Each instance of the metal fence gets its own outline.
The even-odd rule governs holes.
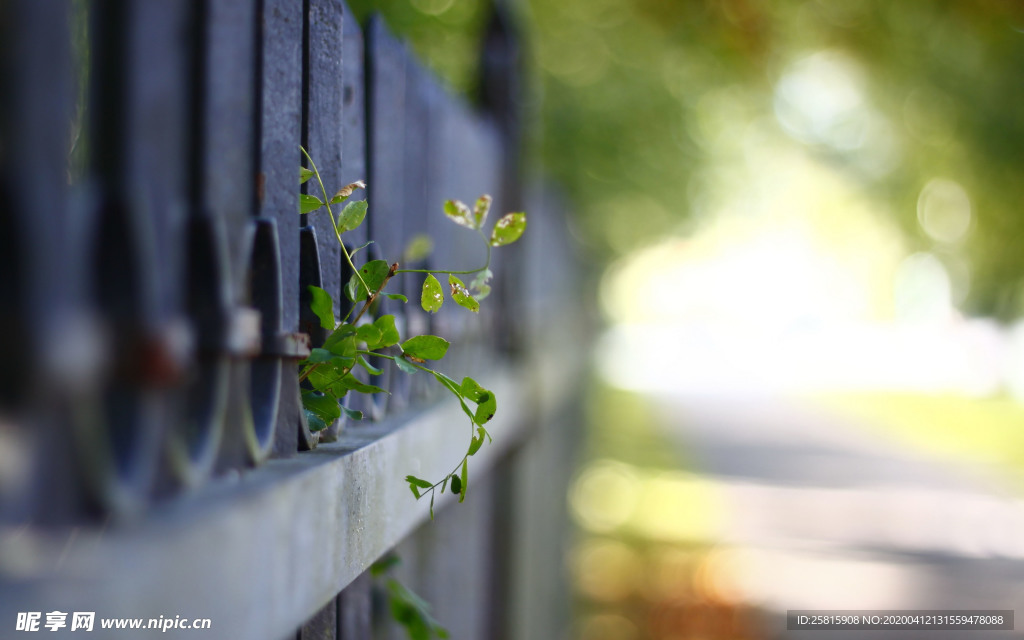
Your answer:
[[[567,597],[560,584],[562,508],[573,443],[575,422],[572,333],[537,344],[522,338],[559,314],[571,282],[555,200],[522,187],[518,150],[516,37],[502,13],[495,9],[484,45],[483,109],[473,109],[444,89],[379,19],[361,27],[340,0],[5,0],[0,9],[0,635],[13,634],[20,613],[92,611],[98,617],[211,619],[211,638],[360,638],[399,636],[393,625],[374,617],[372,563],[398,544],[404,579],[430,599],[455,638],[554,637],[564,625]],[[438,476],[465,447],[461,414],[421,380],[384,370],[389,395],[353,402],[374,420],[311,432],[302,415],[296,362],[324,337],[304,292],[315,283],[341,302],[348,274],[328,219],[298,213],[300,143],[310,151],[330,189],[364,177],[368,182],[369,222],[347,239],[373,257],[397,259],[408,239],[425,231],[437,241],[431,268],[469,268],[481,259],[440,214],[443,199],[493,194],[497,211],[529,208],[531,231],[496,267],[496,294],[476,316],[449,307],[429,317],[414,304],[385,303],[409,332],[434,332],[453,341],[453,369],[484,379],[500,396],[493,443],[475,457],[467,505],[440,503],[434,524],[400,479],[407,473]],[[410,277],[403,292],[416,301],[420,283]],[[147,637],[145,631],[109,632],[110,637]],[[203,632],[170,629],[171,636],[203,637]]]

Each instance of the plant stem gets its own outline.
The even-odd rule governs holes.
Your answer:
[[[391,265],[388,273],[377,290],[372,293],[351,323],[351,324],[355,325],[365,312],[378,297],[380,293],[384,290],[388,282],[398,271],[399,264],[396,262]],[[368,286],[366,291],[369,291]]]
[[[459,461],[455,466],[452,471],[439,481],[434,483],[431,487],[424,489],[421,498],[427,495],[427,491],[432,493],[450,477],[458,473],[462,465],[469,456],[468,451]],[[400,357],[391,355],[359,350],[356,353],[376,356],[394,361]],[[434,370],[411,361],[405,360],[412,366],[422,371],[429,373],[434,374]],[[476,425],[471,419],[471,435]]]
[[[345,245],[337,228],[337,223],[330,206],[330,197],[327,193],[318,170],[309,153],[300,144],[300,149],[310,164],[319,184],[324,197],[324,203],[330,217],[332,223],[332,227],[340,246],[342,252],[349,266],[365,289],[369,289],[355,265]]]
[[[387,275],[381,284],[380,288],[373,292],[356,315],[350,324],[355,325],[366,311],[378,297],[380,293],[384,290],[388,282],[398,271],[398,262],[392,264]],[[321,363],[315,363],[303,372],[298,379],[300,383],[306,379]],[[347,373],[351,368],[344,372]],[[382,354],[373,354],[377,356]]]

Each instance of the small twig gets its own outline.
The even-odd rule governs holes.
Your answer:
[[[391,265],[388,273],[377,290],[372,293],[354,318],[351,324],[355,325],[366,311],[378,297],[380,293],[384,290],[388,282],[398,272],[399,263],[396,262]]]

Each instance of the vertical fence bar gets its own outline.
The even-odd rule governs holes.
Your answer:
[[[336,640],[337,636],[338,622],[338,611],[337,598],[333,598],[308,621],[302,627],[299,632],[299,636],[300,640]]]
[[[301,163],[301,154],[298,147],[301,134],[303,4],[289,0],[261,0],[261,70],[259,99],[260,103],[259,210],[262,217],[275,220],[278,231],[281,261],[280,280],[282,304],[282,334],[298,332],[299,325],[299,266],[298,168]],[[283,366],[279,406],[273,443],[273,455],[280,457],[294,455],[303,425],[296,366]]]
[[[341,121],[344,150],[342,161],[341,184],[350,184],[358,180],[367,181],[367,154],[365,62],[364,40],[361,28],[351,10],[345,5],[343,18],[342,63],[342,104]],[[363,245],[369,240],[367,232],[370,223],[366,222],[357,229],[347,232],[343,238],[350,253]],[[370,415],[371,402],[362,394],[349,394],[345,399],[345,407]],[[339,282],[343,288],[353,275],[353,271],[346,261],[341,260]],[[350,304],[345,296],[339,296],[342,302],[342,312],[347,314]],[[365,250],[353,261],[357,266],[364,261],[369,252]],[[352,196],[353,200],[366,198],[366,192],[358,192]],[[355,374],[365,380],[366,374],[360,369]],[[367,215],[374,215],[372,208]]]
[[[254,462],[251,444],[254,440],[256,404],[277,399],[251,397],[252,364],[247,358],[251,356],[254,342],[259,340],[259,323],[268,321],[250,311],[250,265],[255,239],[250,222],[256,180],[253,148],[255,121],[255,5],[244,0],[198,0],[206,15],[199,25],[205,48],[205,64],[198,70],[203,86],[202,117],[198,125],[202,130],[201,195],[206,209],[223,229],[227,241],[229,272],[228,296],[231,307],[225,338],[225,349],[231,354],[230,393],[225,420],[225,436],[218,463],[221,469],[238,468]],[[266,311],[275,312],[272,304]]]
[[[342,185],[342,139],[344,129],[341,120],[343,109],[343,6],[341,0],[309,2],[306,19],[308,23],[306,86],[306,147],[316,164],[327,192],[325,197],[317,180],[307,181],[307,192],[329,200]],[[326,210],[322,209],[306,216],[308,226],[314,231],[315,243],[309,242],[302,257],[308,264],[307,269],[318,271],[315,275],[319,282],[310,279],[306,284],[315,284],[328,292],[334,302],[334,315],[341,318],[344,297],[341,291],[341,252],[334,227]],[[300,314],[310,333],[316,335],[312,346],[320,346],[326,333],[319,326],[319,321],[309,308],[310,295],[306,294]],[[341,421],[337,420],[317,436],[324,441],[336,440]],[[334,205],[333,212],[338,215],[343,205]]]
[[[405,93],[406,55],[403,47],[389,32],[381,19],[374,17],[369,20],[364,36],[366,40],[366,66],[368,185],[368,200],[375,211],[368,221],[368,232],[375,242],[369,255],[391,261],[399,260],[405,237],[403,222],[404,195],[401,187],[404,167],[405,127]],[[382,379],[373,383],[391,390],[391,396],[381,394],[374,400],[373,417],[382,418],[391,401],[402,405],[408,390],[408,382],[405,376],[399,376],[392,362],[382,361],[375,364],[384,370]],[[381,314],[394,314],[400,333],[406,336],[404,311],[400,305],[385,299],[381,305]]]
[[[88,228],[75,238],[83,244],[72,252],[86,276],[85,291],[90,309],[98,316],[107,351],[108,370],[93,396],[81,398],[73,416],[80,454],[98,507],[119,514],[138,511],[147,499],[167,418],[161,411],[161,389],[169,383],[169,346],[159,334],[158,285],[153,257],[154,232],[143,192],[132,180],[132,122],[142,111],[135,98],[130,31],[136,13],[130,1],[112,1],[89,6],[89,30],[88,182],[83,185],[81,204],[72,215],[84,221]]]
[[[367,570],[346,587],[339,595],[337,599],[337,617],[338,629],[337,634],[338,640],[367,640],[372,637],[372,577]]]
[[[68,146],[71,136],[74,107],[68,6],[60,0],[43,0],[31,3],[0,3],[0,113],[0,296],[0,403],[0,451],[6,461],[0,474],[0,520],[57,522],[71,518],[80,510],[82,485],[71,435],[63,418],[79,370],[94,373],[94,358],[65,355],[62,370],[54,337],[71,333],[75,311],[71,296],[75,272],[67,273],[67,186],[70,167]]]

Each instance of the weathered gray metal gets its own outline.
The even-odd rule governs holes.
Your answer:
[[[505,356],[527,289],[515,286],[519,261],[505,263],[507,293],[490,300],[478,317],[449,308],[431,317],[415,306],[421,279],[402,283],[411,304],[383,303],[409,331],[440,333],[454,342],[451,368],[473,374],[497,392],[502,406],[492,430],[496,440],[473,458],[469,504],[448,515],[449,495],[435,505],[441,520],[418,534],[429,507],[413,500],[402,478],[407,473],[439,478],[467,445],[466,421],[455,402],[441,402],[425,378],[384,373],[391,396],[350,401],[378,421],[334,424],[327,432],[311,433],[302,414],[296,362],[325,337],[308,308],[305,285],[323,286],[346,312],[342,287],[350,276],[326,215],[300,216],[297,202],[300,143],[310,150],[330,190],[366,178],[371,208],[367,225],[345,237],[353,249],[373,237],[367,255],[397,260],[412,235],[428,231],[438,242],[433,267],[477,267],[484,255],[441,216],[442,199],[494,195],[496,213],[521,202],[513,96],[508,20],[497,20],[488,33],[486,111],[479,113],[448,93],[379,19],[371,19],[365,34],[341,0],[107,0],[0,2],[0,463],[0,636],[12,631],[17,612],[64,609],[135,618],[175,615],[212,618],[216,637],[368,638],[374,626],[368,566],[398,544],[412,560],[400,570],[447,614],[456,637],[505,637],[512,626],[503,601],[520,597],[511,578],[511,529],[548,510],[525,510],[509,488],[548,406]]]

